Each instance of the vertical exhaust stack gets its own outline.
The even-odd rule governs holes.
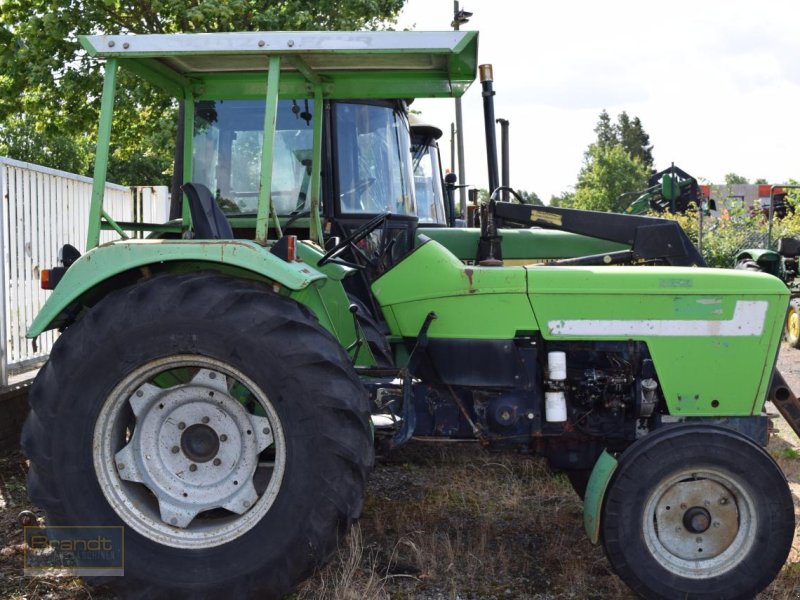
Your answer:
[[[494,104],[493,99],[495,93],[493,89],[493,72],[492,65],[489,64],[479,65],[479,71],[482,88],[482,92],[484,111],[485,131],[487,150],[487,158],[490,196],[499,186],[498,163],[495,124]]]
[[[501,131],[501,185],[505,188],[510,188],[510,166],[509,133],[509,120],[500,118],[496,122],[500,125]],[[508,202],[510,198],[509,189],[504,189],[502,193],[502,200]]]

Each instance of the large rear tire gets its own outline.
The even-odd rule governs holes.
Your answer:
[[[160,277],[110,294],[61,335],[30,393],[31,412],[23,431],[23,449],[31,460],[29,496],[46,511],[49,525],[124,525],[124,576],[103,580],[124,597],[281,598],[333,554],[338,540],[362,510],[366,474],[373,461],[367,396],[340,344],[302,306],[255,283],[202,273]]]
[[[606,553],[615,570],[627,584],[644,598],[668,600],[743,600],[752,598],[772,581],[786,560],[794,533],[794,508],[788,485],[779,467],[763,449],[738,433],[719,427],[699,425],[680,425],[662,429],[643,438],[623,453],[605,499],[602,528]]]

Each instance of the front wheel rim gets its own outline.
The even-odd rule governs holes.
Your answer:
[[[788,335],[791,340],[796,340],[800,338],[800,316],[797,311],[792,308],[790,308],[787,318],[787,329]]]
[[[108,396],[95,425],[93,445],[93,462],[100,487],[109,504],[128,526],[152,541],[177,548],[208,548],[227,543],[247,532],[263,519],[276,499],[284,475],[286,459],[286,441],[277,413],[263,390],[237,369],[219,360],[195,355],[178,355],[149,362],[125,377]]]
[[[648,497],[643,516],[644,539],[649,551],[664,568],[676,575],[691,579],[706,579],[724,574],[738,566],[753,546],[757,530],[755,503],[751,496],[735,477],[718,470],[684,471],[663,481]]]

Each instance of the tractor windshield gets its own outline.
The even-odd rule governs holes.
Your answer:
[[[334,103],[334,155],[339,204],[336,210],[344,214],[370,214],[388,211],[394,214],[414,215],[415,211],[409,130],[405,114],[393,104]],[[192,181],[205,184],[212,191],[225,213],[256,213],[261,166],[265,103],[260,100],[225,100],[221,101],[200,101],[195,104],[195,122],[193,144]],[[312,100],[280,100],[275,135],[271,199],[279,216],[310,208],[314,105]]]
[[[196,103],[193,148],[193,180],[204,184],[213,191],[222,209],[229,213],[253,213],[257,210],[263,136],[265,102],[258,100],[229,100],[225,101],[201,101]],[[272,191],[272,201],[279,215],[308,208],[311,176],[313,102],[309,100],[281,100],[279,104],[274,149]]]
[[[404,215],[416,215],[413,191],[413,179],[410,161],[410,139],[408,122],[404,113],[396,107],[368,104],[342,103],[336,105],[335,130],[338,168],[337,175],[341,214],[371,214],[385,212]]]
[[[417,135],[412,126],[412,145],[413,167],[417,208],[420,223],[446,224],[446,219],[438,149],[434,137],[423,135]]]

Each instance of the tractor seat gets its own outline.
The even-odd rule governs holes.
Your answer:
[[[183,185],[181,189],[186,193],[188,199],[194,233],[195,239],[233,239],[233,232],[229,222],[218,205],[212,193],[205,185],[198,183],[188,183]]]
[[[778,253],[786,257],[795,257],[800,256],[800,239],[794,238],[780,238],[777,247]]]

